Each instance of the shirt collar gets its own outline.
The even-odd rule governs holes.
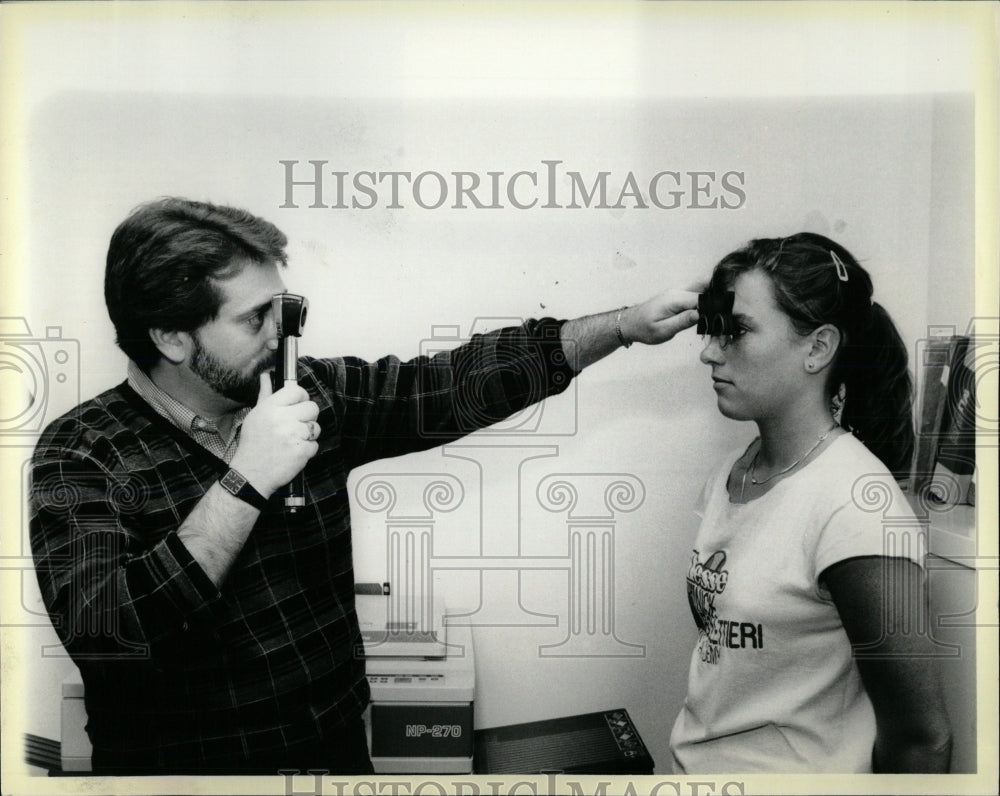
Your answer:
[[[195,431],[219,433],[216,421],[201,416],[156,385],[149,377],[134,361],[130,360],[128,366],[128,384],[133,389],[160,414],[188,433]],[[234,412],[234,431],[240,425],[250,411],[250,407],[242,407]]]

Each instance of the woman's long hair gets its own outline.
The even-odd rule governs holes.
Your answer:
[[[906,347],[887,311],[872,299],[873,288],[870,276],[848,250],[822,235],[803,232],[784,238],[754,240],[721,260],[712,274],[711,289],[731,289],[738,274],[757,269],[771,278],[777,304],[790,318],[796,330],[805,336],[823,324],[831,324],[841,331],[841,342],[827,381],[828,397],[841,425],[860,439],[898,479],[908,476],[914,443],[912,419],[912,386]]]

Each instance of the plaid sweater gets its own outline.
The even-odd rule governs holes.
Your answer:
[[[107,759],[127,759],[170,768],[216,760],[248,759],[316,737],[361,715],[369,697],[355,609],[347,477],[351,469],[370,461],[432,447],[498,421],[568,385],[573,374],[562,353],[559,321],[544,319],[478,336],[452,351],[403,362],[393,356],[371,363],[354,358],[299,359],[299,382],[320,407],[320,450],[304,470],[308,506],[290,515],[277,499],[262,513],[221,588],[217,589],[178,539],[177,528],[228,466],[147,405],[126,383],[105,392],[52,423],[39,440],[32,463],[30,536],[41,592],[62,642],[82,672],[92,745]]]

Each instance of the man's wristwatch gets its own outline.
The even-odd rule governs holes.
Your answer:
[[[219,483],[224,489],[237,498],[262,511],[268,507],[268,500],[252,486],[243,475],[236,470],[231,468],[219,479]]]

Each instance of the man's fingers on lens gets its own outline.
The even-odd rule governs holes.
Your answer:
[[[688,291],[673,291],[670,296],[670,305],[675,312],[679,312],[697,308],[698,296],[698,292]]]
[[[655,324],[657,333],[661,341],[671,340],[678,333],[694,325],[697,321],[698,315],[696,310],[687,310],[676,315],[659,321]]]

